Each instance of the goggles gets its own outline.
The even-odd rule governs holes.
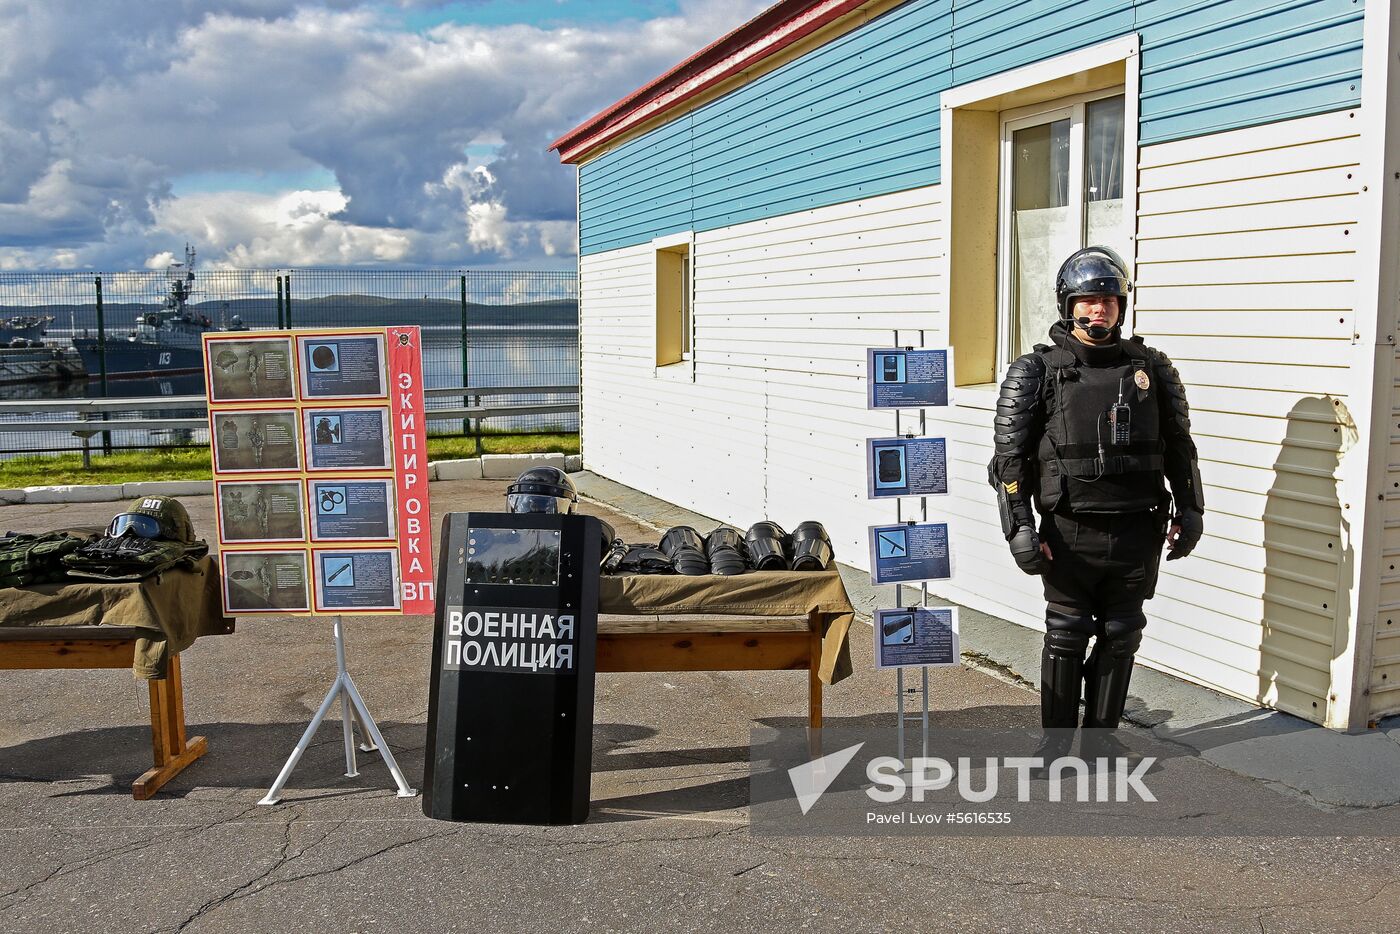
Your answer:
[[[567,515],[573,513],[575,506],[574,502],[567,498],[529,493],[513,493],[507,495],[509,512],[515,514],[534,513]]]
[[[160,521],[151,516],[138,513],[125,513],[114,517],[107,530],[107,536],[115,538],[130,533],[142,538],[153,539],[161,537],[162,532]]]

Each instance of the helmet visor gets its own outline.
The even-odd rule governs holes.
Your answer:
[[[161,525],[157,519],[148,515],[136,513],[125,513],[115,517],[110,524],[107,531],[108,537],[118,537],[129,533],[143,538],[152,539],[161,537]]]
[[[567,515],[573,512],[575,504],[569,499],[539,494],[523,493],[513,493],[507,495],[509,512],[516,514],[535,513]]]

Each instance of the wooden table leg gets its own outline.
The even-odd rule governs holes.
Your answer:
[[[150,704],[154,766],[133,782],[132,790],[134,799],[143,800],[151,797],[166,783],[207,751],[207,740],[201,736],[186,738],[179,655],[172,655],[168,662],[167,674],[164,679],[153,679],[148,682]]]

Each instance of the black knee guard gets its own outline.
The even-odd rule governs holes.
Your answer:
[[[1077,724],[1085,653],[1093,627],[1092,618],[1087,616],[1074,616],[1051,609],[1047,613],[1047,629],[1042,655],[1041,694],[1042,726],[1046,728],[1074,728]]]
[[[1145,617],[1140,613],[1103,620],[1103,633],[1098,639],[1084,671],[1085,687],[1085,706],[1084,727],[1113,729],[1119,725],[1128,694],[1135,655],[1141,643]]]

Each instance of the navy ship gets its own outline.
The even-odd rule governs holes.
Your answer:
[[[37,347],[41,346],[49,324],[54,320],[52,316],[16,315],[8,318],[0,319],[0,347]]]
[[[108,379],[166,377],[203,373],[202,333],[219,330],[210,319],[188,307],[195,281],[195,250],[186,244],[184,262],[171,262],[168,273],[168,290],[161,307],[138,315],[133,329],[125,336],[108,334],[105,348],[105,372]],[[74,336],[73,343],[90,378],[97,378],[102,371],[103,365],[98,339],[90,336]]]

